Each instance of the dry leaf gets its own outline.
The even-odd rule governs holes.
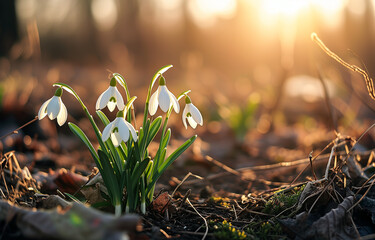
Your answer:
[[[287,229],[295,235],[295,240],[308,239],[331,239],[329,240],[338,239],[358,239],[359,237],[350,220],[352,214],[346,211],[352,206],[354,201],[352,196],[345,198],[343,202],[339,204],[337,208],[333,209],[322,217],[314,222],[310,219],[313,217],[306,212],[296,215],[296,219],[279,220]]]

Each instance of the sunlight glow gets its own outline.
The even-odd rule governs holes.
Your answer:
[[[172,27],[176,26],[182,21],[183,13],[183,0],[154,0],[154,6],[156,10],[155,18],[162,23],[160,27],[166,27],[164,28],[169,29]]]
[[[116,4],[114,0],[93,0],[92,2],[91,9],[95,22],[99,30],[105,31],[113,28],[117,21],[118,16]]]
[[[265,13],[271,15],[281,15],[285,17],[290,16],[294,16],[302,13],[301,12],[310,8],[314,8],[323,13],[324,14],[330,14],[335,13],[342,10],[345,5],[347,1],[345,0],[328,0],[330,1],[322,0],[303,0],[305,1],[297,0],[259,0],[260,9]]]
[[[304,8],[308,5],[308,1],[292,0],[262,0],[264,1],[260,1],[260,8],[265,12],[263,13],[274,15],[293,16],[297,14]]]
[[[224,18],[228,19],[233,17],[235,15],[237,8],[237,0],[190,0],[188,4],[189,11],[196,23],[202,27],[207,27],[211,26],[216,22],[217,18]]]
[[[322,21],[328,27],[334,28],[338,26],[343,22],[344,12],[343,10],[347,4],[348,0],[302,0],[253,0],[259,12],[259,18],[261,25],[266,25],[270,29],[274,29],[275,27],[279,27],[280,19],[283,24],[298,26],[301,22],[305,26],[309,26],[314,19],[311,17],[315,16]],[[315,15],[311,14],[315,12]]]

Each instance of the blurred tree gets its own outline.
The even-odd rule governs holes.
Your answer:
[[[15,0],[1,0],[0,3],[0,56],[6,56],[9,52],[11,48],[12,45],[19,39],[18,30],[18,25],[16,16],[15,5]]]

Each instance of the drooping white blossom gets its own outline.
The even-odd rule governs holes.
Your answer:
[[[111,112],[115,109],[116,105],[119,110],[124,110],[124,101],[121,95],[116,86],[117,80],[113,77],[111,80],[110,85],[107,90],[102,93],[99,97],[96,103],[96,110],[100,110],[106,107],[106,105]]]
[[[199,110],[192,104],[191,99],[187,96],[186,95],[185,102],[186,103],[182,116],[182,120],[185,127],[187,130],[187,126],[186,119],[190,125],[194,130],[198,124],[202,126],[203,124],[203,119],[201,114]]]
[[[55,95],[44,103],[42,105],[38,113],[38,119],[40,120],[47,116],[53,121],[56,117],[59,125],[60,126],[61,126],[66,122],[68,114],[67,115],[67,110],[64,104],[61,99],[62,93],[62,88],[60,88],[56,90]]]
[[[102,140],[107,141],[110,137],[115,147],[118,147],[121,143],[122,142],[127,142],[129,139],[130,133],[135,142],[136,140],[137,142],[137,134],[133,126],[128,122],[124,119],[124,111],[120,111],[117,115],[116,119],[107,125],[104,129],[102,135]]]
[[[161,109],[161,110],[165,112],[167,112],[170,107],[172,106],[176,113],[179,113],[180,107],[178,102],[175,96],[170,92],[166,86],[164,77],[162,75],[159,80],[159,86],[155,93],[151,96],[150,100],[149,109],[149,113],[152,117],[156,112],[159,105]]]

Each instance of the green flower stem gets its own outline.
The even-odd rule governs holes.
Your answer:
[[[80,98],[78,94],[68,85],[63,83],[56,83],[52,85],[54,86],[58,86],[62,88],[73,95],[78,101],[81,105],[92,126],[94,130],[99,143],[101,147],[101,149],[106,150],[108,150],[107,149],[105,145],[101,139],[101,133],[88,109]]]
[[[112,157],[104,142],[103,142],[101,137],[101,133],[94,120],[88,109],[78,95],[69,85],[61,83],[56,83],[52,86],[58,86],[62,88],[73,95],[78,101],[81,105],[93,128],[95,132],[97,139],[104,154],[104,158],[108,158],[108,160]],[[122,194],[110,192],[112,193],[110,197],[111,197],[111,201],[114,206],[115,206],[116,216],[122,215],[121,214],[121,204]],[[99,156],[99,165],[103,179],[105,174],[103,175],[102,171],[104,171],[102,165],[104,164],[101,162],[100,153]],[[107,186],[107,188],[109,187],[111,186]]]
[[[115,216],[117,217],[121,216],[122,211],[121,204],[122,203],[118,204],[115,206]]]
[[[160,76],[170,68],[174,66],[172,65],[166,65],[161,68],[154,74],[153,78],[150,83],[148,90],[145,106],[144,113],[143,126],[145,126],[147,119],[149,104],[150,99],[151,95],[151,92],[154,85],[159,76]]]
[[[146,212],[146,195],[145,182],[145,178],[143,177],[140,178],[142,179],[140,193],[141,191],[141,211],[144,215]]]
[[[129,102],[130,98],[130,92],[129,92],[127,84],[124,77],[121,75],[117,73],[113,73],[113,77],[114,76],[116,80],[118,80],[125,90],[127,99],[127,102]],[[135,121],[135,114],[133,106],[131,109],[133,111],[129,111],[127,114],[127,118],[126,116],[127,121],[131,123],[131,112],[133,112],[134,118]]]
[[[155,157],[155,162],[152,167],[153,167],[152,171],[152,175],[155,175],[157,172],[164,159],[160,159],[162,158],[162,152],[161,154],[162,148],[162,143],[164,139],[167,127],[167,124],[173,108],[173,106],[171,106],[168,111],[165,118],[163,126],[162,133],[160,140],[159,147],[157,151],[157,153]],[[152,201],[154,193],[155,188],[155,184],[154,184],[149,191],[148,195],[149,197],[150,202]]]

